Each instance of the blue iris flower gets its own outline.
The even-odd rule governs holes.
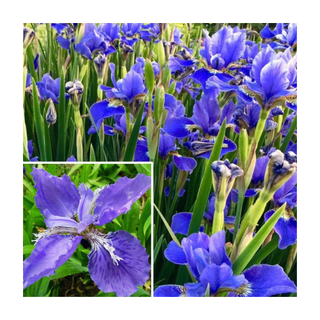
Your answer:
[[[112,63],[110,63],[109,67],[111,71],[111,76],[112,82],[114,87],[109,87],[102,85],[99,87],[105,92],[107,99],[114,99],[125,101],[128,105],[133,104],[134,100],[142,94],[146,94],[147,90],[144,83],[143,74],[137,72],[132,69],[127,73],[124,79],[115,80],[115,65]]]
[[[81,41],[75,46],[75,50],[84,57],[92,61],[92,56],[94,53],[101,52],[106,55],[116,52],[116,50],[105,37],[103,33],[92,23],[86,23],[85,26],[84,35]]]
[[[295,23],[290,23],[287,27],[282,23],[277,23],[277,24],[274,30],[271,30],[268,25],[268,24],[262,29],[260,33],[262,38],[266,39],[270,39],[275,38],[283,45],[288,45],[292,47],[293,46],[298,43],[297,42],[297,24]]]
[[[296,286],[288,277],[279,265],[255,265],[246,270],[240,275],[233,275],[232,264],[226,252],[225,245],[225,231],[219,231],[210,237],[206,234],[201,232],[192,234],[182,240],[181,247],[174,242],[170,242],[164,253],[167,259],[173,263],[181,265],[187,265],[189,269],[196,281],[195,283],[187,283],[183,286],[173,285],[164,285],[157,287],[154,293],[154,297],[180,297],[184,296],[195,297],[203,297],[208,289],[210,296],[215,296],[222,292],[229,292],[229,296],[263,297],[286,293],[296,292]]]
[[[237,27],[233,28],[229,27],[224,27],[211,36],[210,38],[208,30],[204,30],[204,48],[200,50],[200,54],[206,61],[209,68],[220,70],[227,67],[232,63],[240,59],[242,56],[245,50],[246,33],[244,29],[242,31]]]
[[[58,103],[59,96],[60,92],[60,78],[54,79],[51,77],[49,73],[45,73],[47,74],[44,74],[41,81],[36,83],[36,84],[38,88],[40,97],[42,100],[46,100],[51,98],[54,103]]]
[[[105,292],[114,292],[119,296],[128,296],[137,291],[137,286],[143,285],[149,277],[150,268],[146,251],[137,238],[125,231],[118,231],[106,234],[94,227],[103,225],[110,222],[118,216],[128,211],[133,203],[141,197],[151,186],[151,178],[139,173],[133,180],[126,177],[120,178],[112,185],[93,191],[81,183],[78,189],[66,174],[60,178],[53,176],[42,169],[33,168],[32,174],[37,192],[35,198],[36,204],[43,216],[48,229],[37,235],[36,245],[30,256],[23,263],[23,275],[24,289],[43,277],[53,275],[56,269],[65,263],[76,250],[82,239],[87,239],[91,245],[91,250],[88,256],[89,260],[88,267],[91,278],[95,282],[99,289]]]

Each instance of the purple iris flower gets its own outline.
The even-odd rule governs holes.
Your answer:
[[[109,67],[111,71],[111,77],[114,87],[109,87],[102,85],[99,87],[105,92],[107,99],[115,99],[119,100],[124,101],[128,104],[133,104],[134,100],[138,101],[140,96],[145,94],[147,90],[144,84],[143,75],[131,69],[124,78],[117,81],[115,79],[115,65],[112,63],[110,63]]]
[[[64,23],[58,24],[60,23],[52,23],[51,26],[56,30],[58,35],[56,39],[59,44],[61,48],[69,50],[70,48],[70,44],[73,44],[75,40],[75,32],[77,24],[72,24]]]
[[[224,119],[226,119],[227,123],[231,122],[234,106],[232,101],[225,106],[220,115],[220,109],[217,98],[218,94],[218,90],[211,90],[211,92],[203,95],[199,101],[195,101],[193,112],[193,116],[189,118],[181,116],[179,117],[168,117],[164,126],[164,131],[177,138],[183,138],[187,137],[191,138],[192,134],[191,131],[195,129],[200,131],[201,135],[195,139],[191,139],[185,143],[185,146],[192,151],[194,156],[205,158],[209,159],[214,143],[214,136],[218,134],[221,125]],[[237,148],[235,143],[229,139],[225,137],[220,156],[233,151]]]
[[[283,45],[288,45],[292,47],[293,46],[297,43],[297,24],[295,23],[290,23],[286,29],[283,23],[277,23],[277,24],[274,30],[271,30],[268,25],[268,24],[262,29],[260,33],[262,38],[266,39],[270,39],[275,38]]]
[[[113,42],[117,39],[119,39],[121,38],[120,31],[120,25],[115,23],[103,23],[105,24],[100,24],[98,28],[104,35],[106,40],[110,41],[108,42]]]
[[[121,115],[125,113],[124,107],[122,106],[118,106],[110,104],[107,100],[103,100],[93,104],[90,109],[90,113],[92,117],[91,119],[92,125],[88,130],[88,134],[92,134],[97,132],[98,129],[98,132],[104,119],[116,115]]]
[[[143,40],[147,42],[149,42],[153,40],[151,39],[157,39],[160,33],[159,23],[151,23],[149,24],[145,24],[141,25],[140,35]]]
[[[72,155],[65,161],[70,162],[77,162],[76,158]]]
[[[210,38],[208,30],[204,30],[204,48],[200,50],[200,53],[203,58],[205,58],[208,66],[214,69],[220,70],[228,67],[232,63],[240,59],[242,56],[245,50],[246,33],[244,29],[240,30],[239,28],[224,27],[211,36]]]
[[[88,256],[89,260],[88,267],[91,278],[97,285],[99,289],[105,292],[114,292],[119,296],[128,296],[137,291],[137,286],[143,285],[149,277],[149,269],[148,256],[144,247],[140,244],[139,240],[126,231],[119,231],[106,234],[94,228],[110,222],[118,216],[128,211],[133,203],[141,197],[151,186],[151,178],[139,173],[133,180],[126,177],[118,179],[115,184],[93,191],[81,183],[78,189],[72,182],[70,178],[66,175],[60,178],[51,175],[42,169],[33,168],[32,174],[37,192],[35,197],[36,205],[44,216],[48,229],[37,235],[36,245],[32,253],[24,262],[24,289],[43,277],[53,275],[56,269],[66,262],[74,253],[82,239],[87,239],[91,244],[91,250]]]
[[[116,52],[116,50],[105,38],[104,34],[98,30],[94,23],[86,23],[85,26],[84,36],[80,42],[75,46],[75,50],[84,57],[92,61],[92,55],[95,53],[100,51],[106,55]]]
[[[46,100],[51,98],[54,103],[58,103],[59,96],[60,92],[60,78],[54,79],[51,77],[49,73],[45,73],[47,74],[44,74],[41,81],[36,83],[36,84],[38,88],[40,97],[42,100]]]
[[[246,76],[245,81],[245,85],[244,90],[249,90],[248,93],[256,98],[262,108],[266,110],[270,110],[276,101],[285,97],[296,95],[296,88],[291,88],[292,78],[291,74],[295,71],[295,67],[288,64],[282,55],[277,55],[275,51],[269,46],[267,46],[260,51],[253,60],[251,72],[252,77],[255,81],[254,82]]]
[[[204,296],[208,288],[211,296],[217,295],[221,292],[229,291],[229,296],[263,297],[292,292],[296,292],[296,286],[288,277],[280,266],[276,265],[272,266],[268,265],[255,265],[246,270],[240,275],[233,275],[232,264],[226,252],[225,245],[225,231],[219,231],[210,237],[206,234],[201,232],[192,234],[182,240],[180,248],[174,241],[174,245],[169,245],[165,251],[165,255],[168,260],[176,264],[188,265],[190,271],[196,280],[196,283],[187,283],[182,286],[163,285],[158,287],[154,292],[154,297],[178,297],[183,296],[196,297],[200,297]]]
[[[134,35],[139,33],[141,25],[143,25],[140,23],[123,23],[122,26],[122,30],[123,34],[127,37],[133,37]]]

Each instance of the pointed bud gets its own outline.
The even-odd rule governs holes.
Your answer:
[[[23,46],[25,50],[31,43],[35,36],[35,34],[34,30],[30,29],[26,27],[23,30]]]
[[[53,103],[52,99],[49,99],[49,106],[46,115],[46,120],[49,125],[49,126],[55,124],[57,119],[57,115],[54,103]]]
[[[93,60],[94,62],[94,66],[97,73],[99,79],[103,79],[103,78],[105,74],[107,63],[106,55],[101,53],[99,53],[99,55]]]

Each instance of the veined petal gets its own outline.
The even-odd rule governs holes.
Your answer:
[[[297,290],[296,286],[293,281],[290,280],[283,270],[279,265],[256,265],[244,271],[244,275],[249,283],[247,292],[245,296],[254,297],[266,297],[286,293],[296,292]]]
[[[215,294],[221,288],[227,288],[236,289],[248,282],[243,275],[235,276],[234,277],[233,272],[230,266],[226,264],[219,265],[211,264],[206,267],[201,274],[200,279],[202,285],[205,289],[209,283],[210,287],[210,294]]]
[[[184,287],[179,285],[163,285],[156,288],[153,295],[155,297],[180,297],[185,296],[185,291],[186,291]]]
[[[202,248],[206,250],[210,249],[209,248],[209,236],[204,233],[201,232],[192,234],[188,237],[183,239],[181,243],[183,249],[186,255],[187,261],[187,262],[193,275],[197,278],[198,280],[200,275],[198,271],[194,254],[194,249],[198,248]]]
[[[121,115],[125,113],[124,108],[125,107],[120,106],[116,106],[109,104],[109,102],[105,100],[103,100],[93,104],[90,109],[90,112],[94,122],[93,127],[96,132],[95,127],[99,130],[100,130],[101,124],[104,119],[115,115]]]
[[[34,168],[31,174],[33,176],[35,183],[35,187],[37,191],[35,198],[36,204],[37,206],[44,215],[44,209],[48,209],[52,215],[64,217],[72,217],[76,215],[79,202],[80,198],[79,193],[75,185],[71,181],[70,177],[64,174],[61,178],[53,176],[42,169]]]
[[[100,233],[96,231],[88,235],[92,244],[92,249],[88,256],[89,260],[88,267],[91,278],[97,285],[99,289],[105,292],[115,292],[117,296],[130,296],[138,290],[136,286],[141,286],[149,279],[150,266],[148,262],[148,255],[145,248],[141,245],[139,240],[126,231],[119,231],[106,235]]]
[[[83,237],[82,236],[62,235],[54,235],[46,237],[39,240],[36,245],[30,256],[23,262],[23,272],[24,284],[23,288],[27,287],[43,277],[44,276],[49,276],[54,274],[56,269],[66,262],[71,256],[74,252],[81,241]]]
[[[144,92],[145,86],[144,87],[142,76],[136,72],[132,70],[127,73],[127,74],[125,78],[123,79],[121,91],[127,98],[130,104],[133,101],[134,97],[138,95],[139,94]]]
[[[260,78],[261,85],[265,94],[268,99],[287,89],[290,83],[287,77],[288,70],[286,62],[282,59],[277,59],[279,60],[274,60],[269,63],[263,67],[261,71]]]
[[[177,242],[171,241],[170,241],[167,247],[164,252],[164,257],[165,255],[166,259],[175,264],[184,265],[182,264],[187,264],[187,261],[186,256],[182,248],[175,243]]]
[[[173,159],[175,164],[179,170],[187,171],[191,174],[196,166],[197,164],[196,160],[192,158],[179,156],[174,155]]]
[[[170,135],[177,138],[182,138],[187,137],[190,133],[189,127],[195,123],[192,120],[185,117],[181,117],[177,118],[173,117],[166,121],[163,130]]]
[[[213,263],[217,265],[221,265],[225,263],[231,267],[232,265],[230,260],[226,252],[225,247],[225,231],[223,230],[214,234],[210,237],[209,246],[209,251],[212,264]]]
[[[45,219],[46,217],[45,222],[46,226],[50,228],[57,227],[70,227],[77,228],[78,226],[78,222],[73,219],[69,217],[52,215],[48,209],[45,209],[43,215],[44,213]]]
[[[151,186],[151,178],[143,174],[138,174],[134,179],[130,179],[126,177],[120,178],[112,185],[106,187],[100,192],[99,196],[96,201],[96,206],[94,212],[96,219],[94,224],[98,225],[102,225],[110,222],[122,213],[126,213],[130,209],[132,204],[142,196]]]

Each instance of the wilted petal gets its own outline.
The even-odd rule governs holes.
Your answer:
[[[43,277],[44,276],[49,276],[54,274],[56,269],[66,262],[71,256],[74,252],[81,241],[83,237],[82,236],[60,235],[54,235],[46,237],[39,240],[36,245],[30,256],[23,262],[23,273],[24,283],[23,288],[27,287]]]
[[[96,233],[96,235],[89,234],[92,245],[92,249],[88,256],[89,260],[88,267],[91,278],[97,285],[99,289],[105,292],[115,292],[117,296],[130,296],[138,290],[136,286],[141,286],[149,279],[150,266],[148,262],[148,255],[145,248],[141,245],[139,240],[126,231],[118,231],[107,235]]]
[[[143,174],[138,174],[134,179],[130,179],[126,177],[120,178],[113,184],[104,188],[100,193],[100,194],[96,201],[96,206],[94,212],[96,219],[97,220],[93,223],[97,225],[102,225],[110,222],[122,213],[126,213],[131,207],[133,203],[141,197],[151,186],[151,178]]]
[[[36,204],[39,209],[43,214],[45,209],[48,209],[52,215],[64,217],[72,217],[77,214],[77,210],[80,198],[79,193],[75,185],[71,181],[70,177],[64,174],[61,178],[53,176],[42,169],[34,168],[31,174],[33,176],[35,183],[35,187],[37,191],[35,198]]]

